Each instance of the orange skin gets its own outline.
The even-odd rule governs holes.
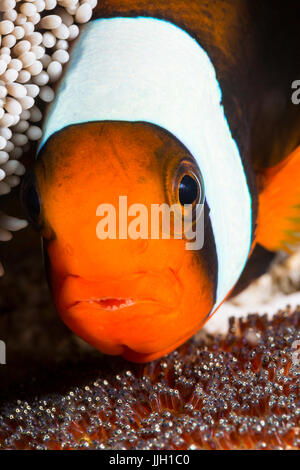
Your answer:
[[[128,196],[128,207],[135,202],[147,205],[150,214],[150,204],[173,203],[172,187],[173,175],[180,162],[187,159],[194,166],[193,158],[183,146],[163,130],[146,123],[91,123],[68,127],[52,137],[42,151],[35,168],[36,179],[42,207],[40,221],[49,263],[49,279],[56,309],[67,326],[79,336],[97,349],[107,354],[119,355],[136,362],[147,362],[166,354],[187,340],[203,325],[214,304],[214,281],[209,274],[201,252],[187,251],[185,247],[186,241],[176,239],[100,240],[96,235],[96,227],[100,219],[96,215],[96,208],[103,203],[109,203],[118,208],[119,196]],[[128,304],[119,308],[124,301]]]

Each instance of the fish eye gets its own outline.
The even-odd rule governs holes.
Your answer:
[[[182,218],[184,217],[185,229],[189,226],[194,226],[203,214],[205,199],[205,188],[202,174],[196,162],[191,158],[187,158],[181,160],[173,165],[166,174],[167,175],[166,180],[168,191],[168,199],[174,210],[174,235],[182,235]]]
[[[40,222],[41,206],[40,197],[38,192],[36,179],[33,171],[29,171],[25,176],[22,183],[21,192],[21,202],[26,214],[29,221],[35,230],[40,230]]]
[[[181,206],[180,212],[190,210],[189,205],[194,212],[197,205],[203,205],[205,201],[205,189],[203,177],[197,163],[191,159],[182,159],[179,163],[170,168],[170,169],[167,173],[166,185],[169,189],[171,187],[171,191],[169,190],[169,200],[173,206],[175,204]]]
[[[187,205],[191,205],[198,202],[199,198],[199,193],[201,190],[198,180],[191,174],[188,174],[184,175],[179,184],[179,199],[180,203],[182,206]]]
[[[175,171],[173,179],[173,196],[174,200],[182,206],[193,206],[193,209],[196,205],[204,203],[205,195],[203,178],[201,172],[196,163],[190,160],[182,160],[178,166]]]

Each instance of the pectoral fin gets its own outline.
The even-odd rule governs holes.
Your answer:
[[[260,175],[259,183],[262,187],[262,191],[259,197],[259,213],[257,231],[257,242],[270,251],[282,250],[293,253],[300,245],[300,146],[281,163],[267,170],[264,174]]]

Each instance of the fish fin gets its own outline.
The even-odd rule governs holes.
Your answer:
[[[267,249],[273,251],[283,250],[290,253],[296,251],[300,246],[300,145],[283,161],[279,164],[267,170],[258,177],[258,185],[263,187],[259,197],[259,212],[257,228],[257,242]]]

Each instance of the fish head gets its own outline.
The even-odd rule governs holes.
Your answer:
[[[215,302],[217,275],[217,260],[212,231],[206,212],[204,183],[199,167],[187,148],[172,135],[155,125],[142,122],[107,122],[84,123],[67,127],[52,136],[41,150],[34,167],[23,183],[23,199],[30,219],[43,237],[47,272],[54,303],[61,318],[70,329],[101,352],[113,355],[120,355],[135,362],[147,362],[170,352],[189,338],[203,325],[213,308]],[[197,224],[204,234],[204,245],[190,250],[185,228],[195,230]],[[171,208],[169,228],[164,222],[161,214],[157,219],[157,209],[162,207]]]

